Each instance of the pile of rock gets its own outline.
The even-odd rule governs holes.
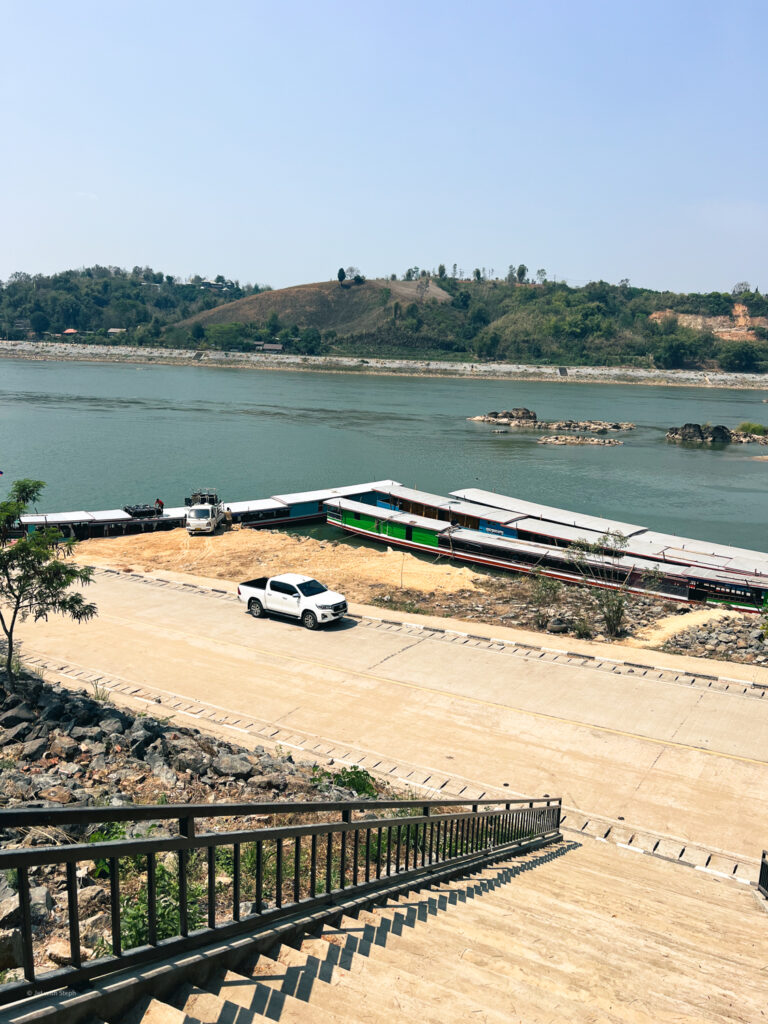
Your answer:
[[[539,420],[535,412],[526,408],[516,408],[511,410],[501,411],[492,411],[485,414],[468,418],[474,422],[484,422],[516,429],[536,430],[577,431],[586,431],[598,434],[635,429],[635,424],[627,422],[596,420],[587,420],[579,421],[568,419],[550,421]]]
[[[587,633],[598,642],[611,639],[604,633],[604,622],[594,603],[595,590],[586,586],[563,585],[555,603],[545,611],[542,623],[542,612],[532,600],[530,578],[523,576],[513,576],[508,578],[490,577],[477,589],[444,595],[438,592],[433,600],[420,609],[425,613],[460,618],[467,621],[516,627],[528,630],[587,637]],[[627,594],[623,635],[635,636],[673,612],[687,613],[692,609],[689,605],[667,602],[641,595]],[[416,604],[423,595],[415,591],[404,591],[400,596],[407,597]]]
[[[768,664],[768,642],[754,616],[746,614],[740,617],[716,621],[710,624],[692,628],[674,636],[664,644],[663,649],[669,652],[743,663]]]
[[[540,438],[537,443],[541,444],[562,445],[589,445],[620,446],[625,443],[621,440],[613,438],[601,438],[582,435],[567,435],[560,434],[556,435],[550,435]]]
[[[238,801],[359,799],[357,793],[333,784],[331,772],[317,772],[311,763],[295,764],[291,755],[272,754],[259,745],[250,750],[205,733],[148,716],[134,714],[59,685],[49,685],[34,677],[23,677],[11,693],[0,674],[0,807],[90,806],[141,803],[196,803]],[[56,867],[32,869],[32,916],[35,935],[51,940],[46,954],[52,964],[68,963],[69,945],[57,936],[66,932],[66,882]],[[82,938],[86,948],[109,938],[108,891],[94,882],[92,861],[79,865]],[[6,980],[16,978],[21,960],[18,899],[8,879],[0,875],[0,972],[11,971]],[[29,834],[27,830],[0,829],[0,841],[6,847],[53,842],[50,831]],[[92,830],[92,826],[67,826],[61,838],[82,841]],[[126,838],[138,838],[146,833],[146,824],[127,825]],[[154,838],[171,832],[152,824]]]
[[[198,730],[121,709],[59,685],[50,685],[33,678],[25,678],[16,692],[7,692],[0,678],[0,757],[5,763],[0,780],[0,806],[37,806],[70,804],[91,805],[118,792],[124,797],[138,796],[143,802],[163,795],[176,801],[213,795],[222,800],[230,790],[235,798],[264,800],[286,795],[310,800],[317,789],[310,764],[295,764],[291,755],[275,756],[259,745],[251,750]],[[348,790],[338,790],[338,800],[349,796]]]
[[[730,443],[755,443],[768,446],[768,435],[756,434],[742,431],[732,430],[721,424],[716,425],[691,423],[687,423],[680,427],[670,427],[666,434],[666,441],[701,444]]]

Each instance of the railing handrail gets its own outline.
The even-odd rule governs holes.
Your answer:
[[[84,860],[107,859],[114,856],[123,857],[162,852],[172,852],[272,840],[298,838],[382,828],[397,825],[405,827],[469,820],[476,816],[470,808],[467,812],[439,815],[421,815],[333,822],[323,822],[220,832],[194,832],[187,836],[179,836],[137,839],[118,839],[96,843],[25,847],[0,851],[0,871],[17,868],[23,865],[33,867]],[[507,812],[506,808],[484,810],[485,817],[503,817]]]
[[[118,812],[117,820],[171,818],[178,820],[178,834],[154,837],[111,839],[104,842],[21,847],[0,852],[0,869],[16,868],[24,980],[0,986],[0,1006],[29,995],[85,982],[124,969],[195,949],[207,942],[268,930],[279,920],[319,912],[329,914],[347,895],[374,899],[377,891],[391,891],[451,869],[457,873],[503,855],[560,839],[561,799],[548,797],[536,800],[455,800],[363,801],[292,804],[169,805],[65,810],[43,819],[104,822],[104,811]],[[45,940],[33,927],[31,893],[34,869],[48,864],[64,869],[71,966],[38,976],[34,944]],[[81,940],[77,862],[95,860],[109,888],[111,952],[92,961]],[[341,812],[337,819],[245,829],[196,832],[196,820],[234,814],[242,806],[247,817],[283,813]],[[137,938],[135,921],[127,950],[124,939],[126,877],[121,877],[121,860],[133,857],[142,865],[146,907],[141,916],[142,938]],[[176,920],[160,919],[162,886],[173,885]],[[416,813],[405,816],[354,817],[355,810],[416,809]],[[228,848],[223,895],[217,876],[217,850]],[[18,822],[19,810],[0,814],[0,826],[13,815]],[[171,867],[160,857],[164,853],[174,855]]]
[[[514,798],[499,797],[480,799],[430,799],[335,801],[273,802],[268,803],[246,802],[207,804],[146,804],[97,807],[76,807],[14,808],[0,810],[0,829],[45,825],[88,824],[130,820],[139,821],[190,818],[236,817],[345,811],[353,812],[398,807],[443,807],[447,808],[485,806],[552,806],[561,804],[561,798]]]

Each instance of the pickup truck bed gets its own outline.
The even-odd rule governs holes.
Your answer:
[[[263,590],[266,589],[266,585],[269,577],[261,577],[242,583],[241,586],[246,587],[250,587]]]

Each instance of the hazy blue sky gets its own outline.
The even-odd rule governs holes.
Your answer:
[[[765,56],[768,0],[517,2],[237,2],[1,0],[0,279],[14,271],[45,272],[91,264],[148,265],[180,276],[217,274],[279,286],[332,277],[339,266],[356,265],[369,277],[404,271],[409,265],[505,268],[521,261],[578,284],[594,278],[682,290],[728,289],[739,279],[768,290],[768,74]]]

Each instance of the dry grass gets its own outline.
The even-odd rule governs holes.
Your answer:
[[[356,286],[352,284],[340,287],[338,282],[320,282],[260,293],[206,311],[181,323],[180,327],[188,327],[197,321],[205,326],[229,323],[264,323],[272,313],[277,313],[282,324],[316,327],[322,331],[333,329],[342,334],[370,331],[391,320],[393,303],[398,300],[402,306],[419,301],[417,282],[372,280]],[[426,297],[441,302],[450,302],[450,296],[432,283]],[[383,294],[385,289],[389,291],[389,297]]]

